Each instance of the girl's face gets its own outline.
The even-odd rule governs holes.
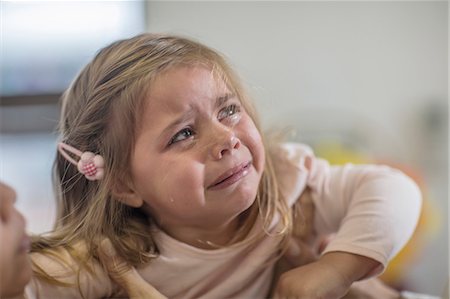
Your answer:
[[[264,166],[264,150],[261,137],[255,125],[240,103],[240,99],[233,94],[222,80],[214,76],[210,70],[200,67],[180,67],[172,69],[158,76],[152,83],[150,92],[143,115],[143,121],[138,133],[131,165],[135,195],[142,199],[145,206],[160,225],[169,233],[177,236],[177,229],[190,232],[222,229],[234,222],[239,214],[251,206],[254,202]]]
[[[25,232],[25,221],[22,215],[14,208],[15,196],[15,192],[8,186],[0,182],[0,235],[1,239],[0,254],[0,297],[7,297],[20,294],[31,277],[31,267],[28,258],[28,254],[30,243],[29,239]]]

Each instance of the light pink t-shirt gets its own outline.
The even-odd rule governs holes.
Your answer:
[[[292,207],[307,186],[311,189],[315,210],[315,229],[320,234],[337,233],[324,252],[343,251],[368,257],[378,261],[385,267],[390,259],[403,247],[411,236],[418,221],[421,205],[421,197],[419,189],[412,180],[399,171],[384,166],[360,165],[331,166],[325,161],[314,156],[310,148],[304,145],[291,143],[283,145],[275,164],[276,172],[282,188],[283,195]],[[280,238],[268,235],[255,243],[247,244],[241,242],[228,247],[211,250],[200,249],[178,241],[161,231],[157,231],[154,236],[161,255],[148,265],[138,270],[142,277],[168,298],[267,298],[272,279],[275,261],[274,257]],[[48,270],[49,274],[74,282],[80,280],[80,288],[72,288],[51,286],[34,278],[26,289],[27,298],[81,298],[80,291],[85,298],[103,298],[124,295],[109,278],[99,265],[94,265],[95,275],[83,271],[78,278],[73,270],[48,256],[33,254],[33,260]],[[257,220],[249,235],[256,234],[262,229],[261,220]],[[276,232],[280,223],[278,214],[272,222],[271,232]],[[66,259],[76,267],[76,263],[67,254]]]

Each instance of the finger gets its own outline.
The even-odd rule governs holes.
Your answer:
[[[319,254],[323,252],[331,241],[335,236],[335,234],[330,234],[332,235],[326,235],[321,237],[318,242],[317,247],[317,251]]]
[[[298,201],[297,206],[297,213],[299,218],[296,222],[299,224],[294,226],[294,235],[306,242],[312,244],[316,235],[314,227],[314,215],[315,211],[314,204],[312,198],[311,191],[308,189],[303,192]]]
[[[285,292],[284,292],[279,288],[278,287],[274,294],[273,299],[283,299],[296,298],[289,295],[285,294]]]
[[[302,215],[303,217],[303,224],[300,228],[299,233],[306,236],[311,234],[313,230],[314,222],[314,211],[315,213],[314,205],[312,199],[310,190],[306,190],[301,196],[299,200],[300,202]]]
[[[273,296],[273,299],[281,299],[281,297],[277,291],[276,291]]]
[[[313,249],[305,243],[295,238],[290,238],[287,249],[284,255],[284,257],[289,264],[294,267],[298,267],[315,261],[319,258],[318,257]]]

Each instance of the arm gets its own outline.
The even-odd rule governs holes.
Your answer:
[[[281,184],[291,205],[296,202],[300,194],[307,188],[311,191],[312,202],[315,208],[314,227],[318,235],[325,235],[334,234],[333,239],[325,249],[324,253],[335,251],[347,252],[368,257],[380,262],[382,266],[375,271],[381,272],[388,262],[406,243],[414,231],[419,217],[421,206],[421,196],[419,188],[412,180],[401,172],[385,166],[375,165],[358,165],[330,166],[328,162],[315,157],[311,149],[306,146],[298,144],[287,144],[282,147],[284,155],[289,162],[290,166],[284,162],[279,173]],[[374,272],[369,275],[378,274]]]
[[[346,285],[351,284],[351,281],[357,280],[373,267],[377,266],[378,263],[368,258],[343,252],[333,252],[326,254],[319,260],[318,254],[323,250],[323,246],[310,246],[314,243],[324,245],[330,241],[331,236],[321,240],[317,240],[317,236],[314,228],[314,206],[309,192],[307,189],[298,200],[297,205],[300,204],[301,208],[302,222],[297,224],[283,258],[278,263],[275,275],[275,281],[278,281],[280,274],[294,268],[300,268],[283,276],[278,286],[276,297],[281,298],[294,296],[309,297],[323,297],[331,296],[331,298],[339,297],[346,292]],[[400,297],[399,293],[376,278],[372,278],[367,280],[352,284],[344,298],[385,298],[395,299]],[[299,285],[299,278],[307,276],[313,279],[308,280],[302,279],[301,285]],[[329,291],[326,287],[330,287],[332,294],[339,292],[333,296],[327,292]],[[317,262],[311,266],[306,267],[306,264]],[[326,273],[331,273],[332,276],[326,278]],[[334,272],[337,278],[332,277]],[[326,291],[322,293],[316,293],[316,292]],[[315,293],[310,293],[309,289]],[[317,271],[317,275],[313,273]]]
[[[325,249],[324,254],[334,252],[346,252],[367,257],[379,262],[379,266],[373,269],[361,278],[366,278],[381,273],[391,258],[395,256],[406,243],[414,231],[419,217],[421,205],[421,197],[419,189],[413,181],[402,173],[388,167],[371,165],[348,165],[341,167],[330,167],[327,175],[317,176],[309,182],[317,188],[311,193],[317,210],[315,224],[319,232],[326,233],[337,233]],[[317,164],[325,162],[318,160]]]
[[[413,232],[419,216],[421,200],[420,193],[416,185],[407,177],[400,172],[386,167],[370,165],[362,166],[347,165],[343,167],[330,167],[326,161],[315,158],[311,151],[294,145],[288,152],[288,156],[296,165],[299,181],[294,187],[303,186],[311,188],[315,211],[315,228],[319,234],[337,233],[318,261],[285,273],[280,279],[277,290],[278,297],[284,297],[293,295],[326,298],[339,298],[343,296],[354,281],[380,273],[390,259],[402,248]]]
[[[318,261],[299,267],[295,268],[283,274],[279,279],[275,294],[275,298],[318,298],[329,299],[342,298],[349,290],[353,282],[359,279],[379,263],[372,259],[344,252],[333,252],[323,255]]]

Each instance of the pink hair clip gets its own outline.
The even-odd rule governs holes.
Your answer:
[[[77,167],[78,171],[84,175],[87,179],[93,181],[102,179],[104,174],[104,160],[102,156],[95,154],[91,152],[82,152],[75,148],[64,143],[60,142],[58,145],[58,150],[64,158]],[[67,152],[69,152],[79,157],[78,162],[71,157]]]

